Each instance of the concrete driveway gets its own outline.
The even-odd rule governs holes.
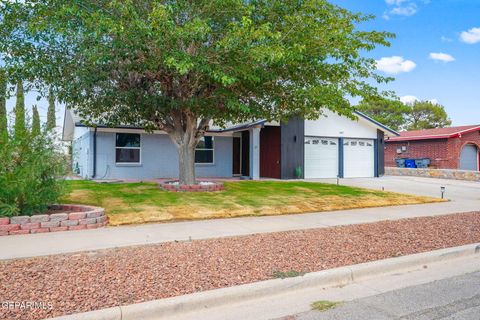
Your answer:
[[[373,189],[382,190],[382,186],[387,191],[426,196],[440,197],[440,189],[443,185],[446,189],[445,197],[453,201],[480,201],[480,182],[429,178],[396,176],[387,176],[379,178],[364,178],[340,179],[340,184],[345,185]],[[336,183],[336,179],[310,179],[305,181],[332,183]]]

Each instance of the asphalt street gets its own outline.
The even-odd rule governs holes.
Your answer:
[[[464,275],[444,279],[420,285],[405,288],[369,297],[350,301],[341,304],[335,308],[325,311],[311,311],[288,317],[283,319],[308,320],[413,320],[431,320],[435,319],[450,320],[480,320],[480,271]]]

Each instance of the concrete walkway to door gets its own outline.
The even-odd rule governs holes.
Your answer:
[[[86,251],[127,246],[153,244],[172,241],[182,241],[283,231],[328,227],[332,226],[374,222],[384,220],[395,220],[404,218],[439,215],[461,212],[480,211],[480,183],[470,182],[407,177],[386,177],[377,179],[342,179],[341,183],[375,189],[380,189],[384,187],[388,191],[434,196],[440,196],[440,186],[445,185],[447,191],[446,196],[453,201],[442,203],[348,210],[340,211],[289,215],[222,219],[116,227],[101,229],[12,236],[0,237],[0,260]]]

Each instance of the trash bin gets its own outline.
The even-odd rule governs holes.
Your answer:
[[[416,163],[415,165],[415,160],[413,159],[406,159],[405,162],[405,167],[408,168],[417,168]]]
[[[428,168],[428,167],[430,164],[430,159],[428,158],[423,158],[419,159],[415,159],[415,163],[418,169],[419,168]]]
[[[405,160],[407,159],[403,158],[399,158],[395,159],[396,164],[398,168],[405,168]]]

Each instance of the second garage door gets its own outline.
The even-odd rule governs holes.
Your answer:
[[[375,173],[375,164],[374,157],[375,153],[374,146],[374,140],[354,139],[344,139],[344,177],[347,178],[374,177]]]
[[[338,139],[318,137],[305,137],[305,178],[336,178],[338,175],[339,162]]]

